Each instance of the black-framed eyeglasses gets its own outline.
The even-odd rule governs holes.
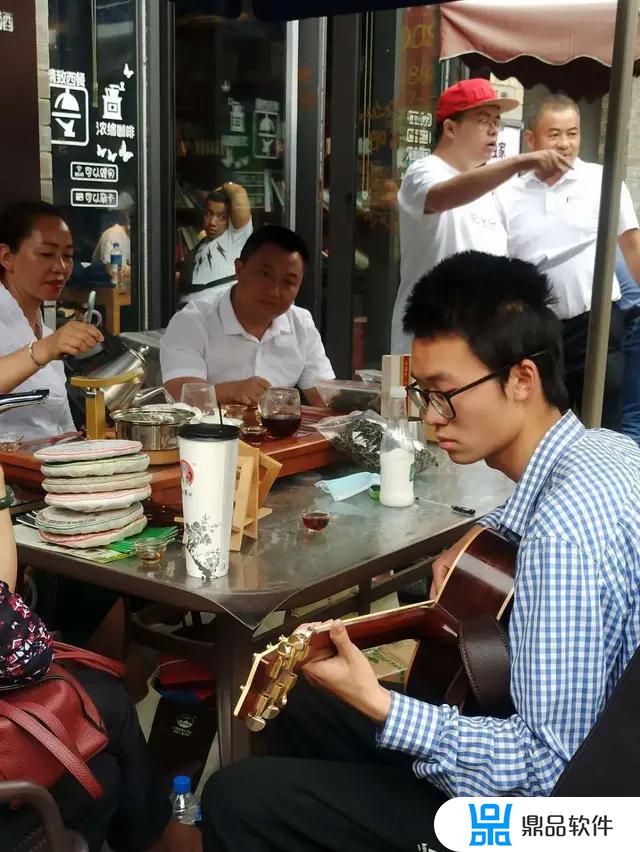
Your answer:
[[[452,402],[452,398],[464,392],[474,388],[488,381],[498,378],[506,373],[523,360],[535,358],[547,353],[547,350],[542,350],[532,354],[523,356],[514,362],[490,373],[464,386],[448,391],[440,391],[421,389],[417,381],[406,388],[408,398],[419,408],[422,413],[426,413],[430,402],[438,414],[448,420],[452,420],[457,416]]]

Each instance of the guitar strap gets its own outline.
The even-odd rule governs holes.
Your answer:
[[[444,701],[453,706],[457,706],[468,715],[478,714],[500,718],[507,718],[515,711],[510,696],[510,662],[508,640],[502,625],[492,616],[480,615],[464,619],[460,622],[458,640],[462,666],[447,691]]]

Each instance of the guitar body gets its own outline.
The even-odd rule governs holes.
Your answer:
[[[433,703],[443,703],[448,688],[459,670],[461,665],[457,642],[458,624],[462,619],[474,616],[489,614],[500,620],[504,618],[513,594],[513,588],[516,551],[515,547],[491,530],[483,528],[460,555],[450,570],[442,590],[436,600],[437,606],[449,615],[455,634],[451,641],[434,643],[426,639],[418,642],[405,679],[405,689],[408,695]]]
[[[489,614],[499,619],[504,617],[512,596],[517,549],[492,530],[479,529],[460,554],[448,574],[438,596],[435,600],[344,621],[351,640],[361,649],[406,639],[419,640],[406,679],[406,692],[414,697],[441,704],[450,685],[460,677],[461,664],[457,639],[461,620],[472,616]],[[286,702],[287,693],[295,684],[298,670],[308,661],[333,656],[335,650],[329,636],[329,627],[321,626],[292,634],[290,638],[282,637],[278,645],[269,647],[264,653],[254,655],[253,665],[234,712],[240,718],[245,719],[251,730],[261,730],[267,720],[275,717]]]

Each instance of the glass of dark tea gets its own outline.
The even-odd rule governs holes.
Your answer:
[[[294,388],[268,388],[261,398],[259,406],[262,424],[273,438],[287,438],[294,434],[301,425],[301,401],[299,391]]]
[[[314,532],[318,532],[324,530],[328,524],[331,518],[330,514],[322,511],[307,511],[302,514],[302,521],[306,529]]]

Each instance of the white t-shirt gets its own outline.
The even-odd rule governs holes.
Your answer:
[[[181,377],[194,377],[215,384],[260,376],[275,386],[308,389],[315,387],[317,381],[335,378],[334,373],[327,357],[318,331],[309,312],[294,305],[286,313],[275,319],[260,341],[246,331],[238,321],[231,302],[232,285],[222,286],[210,290],[210,300],[195,299],[172,317],[160,344],[160,359],[163,383]]]
[[[401,278],[393,313],[391,339],[391,354],[411,353],[412,338],[401,330],[406,303],[417,281],[444,259],[456,253],[467,250],[478,250],[497,255],[506,255],[507,240],[495,194],[491,192],[468,204],[440,213],[424,213],[424,206],[428,191],[461,173],[436,155],[431,155],[413,163],[406,172],[398,194],[401,256]]]
[[[131,266],[131,243],[130,236],[124,226],[120,224],[115,224],[103,232],[98,241],[94,250],[92,258],[92,262],[97,263],[101,262],[105,264],[110,264],[112,251],[115,243],[118,243],[120,251],[122,255],[124,265]]]
[[[508,235],[508,255],[535,263],[550,279],[557,302],[553,309],[561,319],[573,318],[590,310],[602,179],[602,166],[576,158],[573,169],[567,172],[554,185],[549,186],[539,180],[534,173],[527,173],[511,183],[510,192],[500,198]],[[638,228],[638,222],[628,188],[623,184],[621,189],[620,214],[617,231],[618,236],[629,230]],[[620,287],[614,275],[612,301],[620,300]]]
[[[17,431],[23,433],[25,440],[29,440],[58,435],[64,432],[75,431],[67,397],[64,368],[61,361],[52,361],[14,389],[16,393],[45,388],[50,390],[49,396],[44,402],[8,411],[0,414],[0,433]],[[0,356],[10,354],[26,346],[36,338],[30,325],[18,303],[4,286],[0,283]],[[42,328],[43,338],[54,332],[43,324]]]
[[[235,279],[235,261],[239,258],[246,241],[253,231],[251,218],[246,225],[236,230],[231,225],[218,238],[211,240],[203,240],[195,250],[191,286],[206,288],[199,292],[186,293],[181,298],[181,302],[188,302],[194,299],[208,299],[213,288],[205,286],[220,280],[226,284],[231,276]]]

